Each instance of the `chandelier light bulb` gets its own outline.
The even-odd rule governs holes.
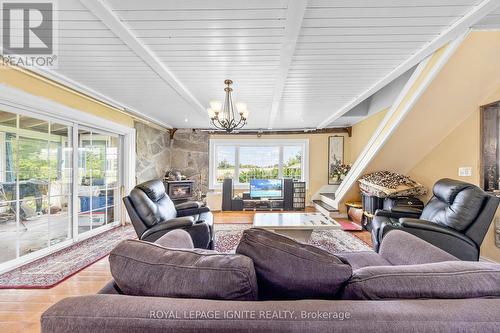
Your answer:
[[[211,119],[216,117],[216,113],[212,108],[208,108],[207,111],[209,115],[209,116]]]

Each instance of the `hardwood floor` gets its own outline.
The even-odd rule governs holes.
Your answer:
[[[18,333],[39,332],[40,328],[39,320],[42,313],[53,304],[62,299],[68,297],[95,293],[103,287],[111,278],[108,261],[106,257],[79,272],[51,289],[0,289],[0,332]]]
[[[94,294],[104,286],[111,278],[107,257],[100,260],[88,267],[51,289],[0,289],[0,332],[21,333],[40,332],[40,326],[39,320],[42,313],[50,306],[63,298],[88,294]],[[223,223],[232,223],[251,224],[253,220],[254,212],[218,212],[214,214],[214,222],[218,224]],[[355,232],[356,236],[371,245],[370,235],[367,231]],[[312,208],[307,211],[315,211]]]

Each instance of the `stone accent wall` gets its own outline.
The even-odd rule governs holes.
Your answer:
[[[204,132],[200,132],[189,129],[180,129],[176,131],[173,140],[170,140],[170,135],[168,131],[162,131],[139,122],[135,122],[136,136],[136,173],[137,183],[141,183],[156,178],[162,178],[167,170],[180,170],[182,174],[195,181],[196,185],[195,191],[201,191],[202,194],[206,194],[208,190],[209,150],[209,134]]]
[[[197,131],[196,132],[190,129],[180,129],[175,132],[174,138],[171,144],[171,168],[175,170],[180,170],[182,174],[195,181],[196,185],[195,191],[201,191],[201,193],[206,194],[208,190],[209,160],[209,133]]]
[[[156,178],[163,178],[165,172],[170,169],[171,153],[169,132],[160,130],[139,122],[135,122],[136,136],[136,179],[138,184]]]

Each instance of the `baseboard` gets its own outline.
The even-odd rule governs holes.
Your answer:
[[[487,262],[492,263],[499,264],[499,262],[492,260],[492,259],[481,256],[480,257],[479,261]]]

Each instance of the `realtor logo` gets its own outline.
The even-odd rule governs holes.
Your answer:
[[[54,67],[57,58],[55,54],[55,21],[55,16],[54,3],[50,1],[34,2],[24,2],[4,1],[2,4],[2,52],[3,62],[23,66],[41,66]]]

